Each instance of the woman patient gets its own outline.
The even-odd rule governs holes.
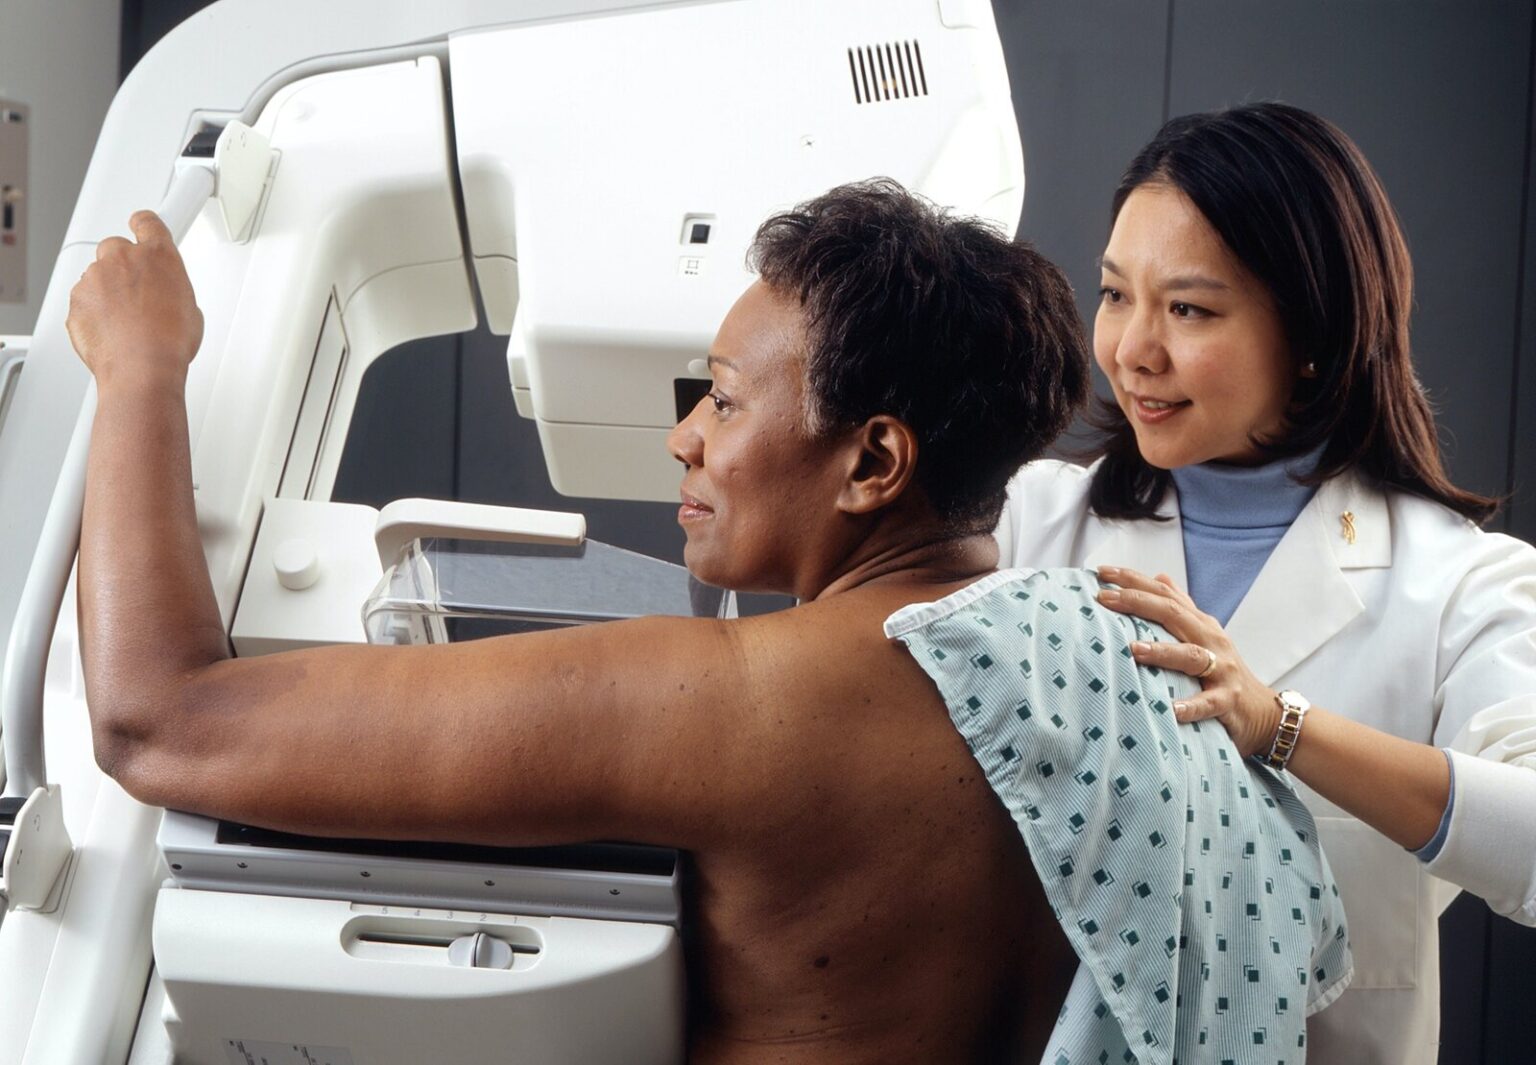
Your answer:
[[[83,653],[98,763],[144,802],[301,833],[519,845],[620,838],[689,850],[690,1060],[697,1062],[1031,1062],[1045,1060],[1302,1060],[1305,1018],[1349,978],[1343,920],[1307,814],[1277,777],[1242,762],[1220,727],[1177,726],[1168,708],[1184,679],[1134,665],[1128,644],[1163,633],[1096,606],[1094,578],[1081,571],[996,573],[995,527],[1010,476],[1062,431],[1087,392],[1086,351],[1067,282],[1043,257],[973,221],[949,217],[886,181],[844,186],[763,224],[751,253],[760,277],[728,312],[710,352],[713,390],[674,431],[689,568],[712,585],[793,594],[802,605],[771,616],[728,621],[663,618],[422,648],[335,647],[233,659],[203,564],[190,482],[184,379],[201,339],[201,318],[172,240],[152,213],[133,217],[135,241],[108,239],[72,296],[69,334],[99,384],[79,570]],[[334,774],[340,751],[354,772]]]

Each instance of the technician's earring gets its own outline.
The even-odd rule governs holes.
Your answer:
[[[1317,365],[1315,361],[1308,361],[1301,367],[1300,376],[1305,379],[1313,379],[1318,376]]]

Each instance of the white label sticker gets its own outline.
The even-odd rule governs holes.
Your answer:
[[[226,1039],[226,1048],[230,1065],[355,1065],[351,1052],[343,1048],[314,1046],[233,1039]]]

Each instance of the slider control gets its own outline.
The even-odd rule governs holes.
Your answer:
[[[449,964],[457,966],[498,969],[507,969],[511,967],[515,951],[509,943],[494,936],[482,932],[462,936],[453,940],[448,949]]]

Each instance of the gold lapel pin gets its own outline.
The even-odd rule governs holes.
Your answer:
[[[1340,517],[1342,528],[1342,534],[1349,545],[1355,544],[1357,537],[1357,531],[1354,522],[1354,516],[1352,511],[1345,510]]]

